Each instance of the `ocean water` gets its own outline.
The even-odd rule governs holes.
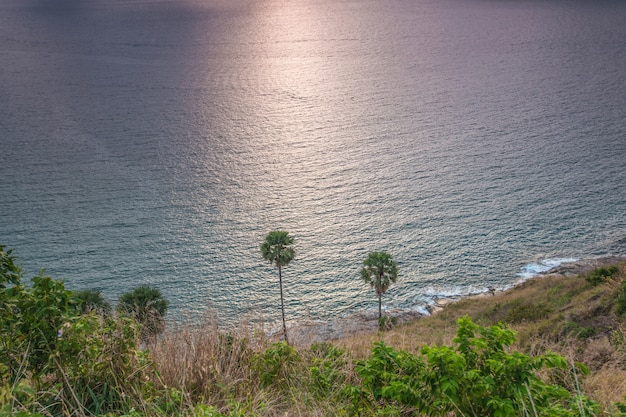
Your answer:
[[[157,286],[170,301],[172,318],[212,311],[226,324],[257,315],[270,321],[279,319],[277,271],[262,260],[259,247],[268,230],[285,229],[295,238],[296,259],[283,270],[287,319],[328,319],[377,306],[374,292],[359,281],[361,262],[370,251],[388,250],[399,263],[400,279],[383,297],[384,306],[421,309],[438,297],[509,287],[527,276],[567,259],[626,253],[626,1],[353,0],[5,0],[0,3],[0,243],[14,249],[29,276],[43,269],[73,289],[100,289],[110,300],[143,283]]]

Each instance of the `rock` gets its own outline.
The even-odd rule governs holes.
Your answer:
[[[565,263],[540,274],[538,275],[552,275],[552,274],[569,276],[583,274],[590,272],[599,267],[603,267],[613,265],[624,261],[626,258],[619,256],[607,256],[605,257],[584,259],[572,262]]]

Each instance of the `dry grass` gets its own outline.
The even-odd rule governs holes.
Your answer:
[[[423,345],[450,345],[457,331],[457,318],[468,315],[477,323],[486,326],[507,321],[519,336],[514,348],[533,355],[554,351],[574,362],[585,363],[590,369],[590,375],[581,378],[582,390],[608,410],[613,402],[623,401],[626,390],[626,319],[614,313],[615,298],[624,274],[624,263],[619,280],[592,286],[581,276],[550,276],[531,280],[506,292],[467,298],[451,304],[432,316],[412,321],[386,332],[373,332],[335,341],[334,345],[346,351],[346,362],[342,369],[347,381],[356,381],[353,360],[369,357],[374,342],[383,341],[394,348],[416,353]],[[320,353],[306,347],[298,348],[299,361],[290,368],[291,376],[280,384],[269,387],[262,384],[254,370],[255,358],[271,346],[261,329],[253,329],[246,322],[234,333],[221,332],[215,320],[208,318],[200,325],[184,325],[169,329],[150,350],[158,367],[161,385],[181,389],[190,405],[199,402],[215,405],[222,412],[242,411],[243,415],[254,414],[260,416],[332,416],[337,410],[332,398],[316,398],[310,390],[309,370]]]
[[[253,353],[251,340],[262,343],[263,338],[253,338],[249,326],[244,322],[237,331],[231,332],[220,331],[217,321],[209,316],[200,324],[184,324],[170,327],[150,349],[157,365],[160,377],[161,386],[181,388],[191,402],[200,400],[221,407],[225,407],[229,399],[245,396],[254,391],[263,397],[263,393],[260,387],[252,386],[255,380],[252,376],[249,364]],[[260,398],[257,402],[264,402],[265,398]]]
[[[626,262],[619,265],[621,273],[616,279],[593,287],[585,279],[585,275],[575,276],[555,275],[535,278],[505,292],[471,297],[449,304],[441,311],[430,317],[415,320],[386,333],[380,332],[346,339],[338,342],[356,357],[366,357],[373,342],[382,341],[396,348],[414,352],[424,345],[449,345],[457,330],[456,319],[468,315],[476,322],[486,326],[506,321],[517,333],[517,342],[514,348],[533,355],[543,354],[549,351],[557,353],[575,362],[583,363],[590,368],[590,374],[583,378],[582,389],[606,408],[612,403],[625,400],[626,390],[626,317],[614,314],[615,297],[625,276]]]
[[[583,387],[583,391],[589,393],[589,396],[600,403],[605,410],[612,404],[619,401],[623,401],[626,394],[626,371],[625,369],[612,366],[608,366],[591,374],[584,380]]]

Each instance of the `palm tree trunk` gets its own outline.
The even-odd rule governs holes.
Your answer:
[[[379,303],[379,326],[381,321],[382,315],[382,294],[378,293]]]
[[[284,307],[283,296],[282,275],[281,269],[280,265],[278,266],[279,276],[280,296],[281,302],[282,322],[284,339],[287,344],[289,344],[287,333],[285,318]]]

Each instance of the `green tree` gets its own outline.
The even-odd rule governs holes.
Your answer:
[[[76,294],[66,289],[63,282],[41,274],[32,278],[29,286],[21,282],[21,272],[15,257],[0,244],[0,416],[86,415],[125,414],[123,410],[140,395],[135,388],[141,384],[148,394],[152,388],[146,381],[152,366],[147,355],[138,348],[138,324],[128,317],[80,315]]]
[[[375,289],[379,303],[379,323],[382,323],[382,295],[387,291],[391,284],[396,282],[397,278],[397,264],[393,259],[391,255],[385,252],[371,252],[363,262],[363,267],[361,270],[361,279]]]
[[[295,256],[295,251],[291,246],[293,243],[293,239],[288,234],[288,232],[276,230],[269,232],[261,246],[261,250],[263,258],[273,264],[278,268],[280,292],[280,297],[282,317],[283,333],[285,342],[288,344],[288,339],[285,319],[282,278],[282,267],[288,265]]]
[[[164,318],[168,309],[169,303],[162,295],[159,289],[146,285],[142,285],[130,292],[125,293],[120,297],[118,305],[118,311],[133,317],[140,323],[142,339],[146,340],[157,335],[163,331],[165,327]]]

